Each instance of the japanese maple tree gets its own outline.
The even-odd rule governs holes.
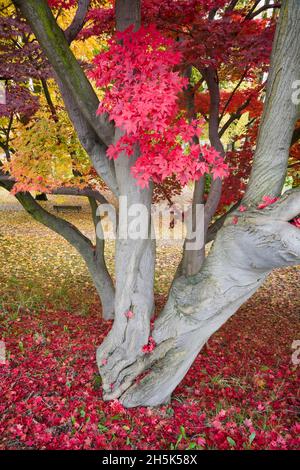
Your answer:
[[[168,401],[173,390],[184,376],[208,338],[255,292],[273,268],[300,264],[300,235],[299,228],[300,194],[297,188],[282,193],[288,166],[297,167],[299,106],[292,95],[300,71],[300,6],[298,0],[288,0],[259,7],[257,1],[221,0],[169,0],[165,2],[132,0],[116,0],[115,4],[84,0],[77,1],[13,0],[17,15],[23,15],[22,27],[30,28],[39,46],[40,61],[47,59],[79,141],[92,162],[94,172],[116,198],[127,197],[127,207],[120,204],[118,234],[123,233],[122,220],[132,220],[127,208],[135,204],[144,205],[150,215],[153,198],[165,197],[168,201],[190,181],[194,182],[192,214],[197,204],[204,203],[204,237],[206,242],[214,239],[214,244],[207,255],[204,248],[189,250],[184,243],[181,262],[171,287],[165,308],[153,323],[154,292],[155,242],[151,238],[133,239],[117,235],[115,257],[116,281],[113,287],[103,256],[103,242],[98,240],[96,247],[73,227],[45,211],[24,190],[15,194],[25,208],[39,220],[60,233],[75,246],[85,259],[96,284],[106,316],[114,314],[114,324],[96,353],[105,399],[119,399],[124,406],[157,405]],[[74,39],[83,41],[94,36],[103,37],[106,43],[88,66],[77,59],[70,45]],[[79,3],[72,22],[64,31],[58,25],[52,10],[73,8]],[[64,190],[90,196],[96,224],[96,202],[106,202],[94,188],[78,188],[71,185]],[[6,186],[12,188],[14,174],[7,176]],[[212,223],[215,214],[220,210],[226,213]],[[231,147],[224,149],[225,136]],[[268,75],[266,94],[266,71]]]

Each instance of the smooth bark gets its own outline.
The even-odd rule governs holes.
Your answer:
[[[98,349],[97,354],[97,360],[103,382],[104,398],[112,392],[111,388],[120,372],[134,362],[145,344],[147,344],[150,331],[150,320],[154,310],[154,295],[153,290],[155,262],[155,244],[151,237],[151,216],[152,186],[148,189],[140,189],[131,173],[131,168],[139,155],[139,148],[137,144],[134,156],[129,158],[126,154],[120,156],[115,162],[116,177],[120,195],[122,202],[119,206],[119,219],[115,258],[116,278],[115,319],[112,329],[107,337]],[[123,0],[116,3],[116,11],[117,29],[122,31],[132,25],[137,29],[140,24],[140,0]],[[134,240],[130,236],[130,225],[134,222],[135,215],[130,213],[131,209],[135,204],[146,210],[148,215],[148,225],[143,237]],[[121,137],[122,131],[116,128],[115,142]],[[128,318],[128,312],[132,312],[133,318]]]

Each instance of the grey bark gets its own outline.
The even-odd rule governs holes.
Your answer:
[[[218,234],[214,245],[199,274],[188,278],[180,277],[173,284],[166,307],[155,324],[153,336],[157,344],[155,358],[140,355],[138,360],[120,374],[111,396],[106,397],[118,398],[127,407],[160,405],[165,402],[186,373],[197,355],[210,336],[260,287],[272,269],[289,265],[297,265],[300,261],[300,231],[288,222],[300,212],[300,190],[288,193],[276,204],[260,211],[256,210],[236,214],[240,222],[235,226],[228,220]],[[150,373],[138,383],[134,382],[137,375],[151,367]]]
[[[116,380],[122,370],[134,362],[145,344],[147,344],[150,332],[150,320],[154,310],[154,296],[153,292],[155,261],[155,244],[151,237],[151,216],[152,186],[148,189],[140,189],[131,173],[131,168],[139,155],[139,149],[137,144],[134,156],[129,158],[126,154],[120,156],[115,162],[116,175],[120,196],[126,198],[126,206],[120,203],[119,210],[119,219],[115,258],[116,276],[115,320],[112,329],[107,337],[98,349],[97,354],[97,361],[103,382],[104,398],[109,396],[112,391],[111,386]],[[124,0],[116,2],[116,9],[117,29],[122,31],[132,24],[138,29],[140,23],[140,0]],[[128,228],[133,219],[127,211],[134,204],[141,204],[148,212],[148,227],[146,237],[134,240],[127,236],[128,231],[124,226],[128,220]],[[115,142],[121,137],[122,133],[121,129],[116,129]],[[126,313],[129,311],[133,312],[134,318],[127,318]]]
[[[222,179],[216,178],[212,183],[204,209],[204,219],[203,223],[204,241],[204,246],[199,250],[186,250],[184,244],[184,251],[180,271],[183,275],[190,276],[197,274],[200,270],[205,258],[205,244],[207,240],[209,225],[218,207],[222,191]],[[203,77],[207,84],[210,96],[209,129],[209,137],[211,145],[224,157],[225,153],[224,148],[219,135],[220,94],[218,78],[216,71],[211,67],[201,70]],[[200,181],[195,183],[192,205],[192,226],[195,231],[194,219],[195,217],[195,210],[196,204],[204,203],[203,198],[205,181],[202,177]]]
[[[112,329],[97,351],[97,360],[103,383],[104,397],[108,396],[111,391],[111,384],[114,384],[120,372],[132,363],[141,352],[143,346],[147,344],[150,331],[150,321],[154,308],[154,297],[153,293],[155,258],[155,246],[151,238],[151,228],[149,219],[149,232],[147,238],[134,240],[122,238],[121,233],[124,228],[122,222],[123,216],[128,217],[129,225],[132,221],[122,203],[119,208],[119,217],[118,236],[116,242],[115,264],[116,272],[115,320]],[[129,208],[133,204],[141,204],[150,211],[152,195],[152,190],[140,190],[130,173],[131,159],[121,157],[116,161],[116,170],[121,196],[126,195]],[[127,318],[126,313],[129,311],[133,312],[133,318]],[[108,361],[106,365],[102,365],[104,360]]]

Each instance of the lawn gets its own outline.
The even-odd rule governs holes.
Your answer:
[[[177,388],[169,405],[152,409],[142,408],[126,411],[117,401],[106,403],[102,401],[101,383],[95,363],[95,351],[112,324],[101,319],[101,309],[96,293],[84,264],[74,249],[62,239],[35,222],[14,204],[11,195],[6,210],[0,212],[0,340],[6,341],[7,363],[0,366],[0,449],[300,449],[299,398],[299,365],[292,363],[292,342],[300,339],[300,298],[299,294],[300,272],[298,267],[275,271],[263,286],[210,340],[198,357],[182,383]],[[162,306],[180,254],[179,247],[159,244],[155,285],[158,312]],[[84,202],[84,210],[79,214],[69,214],[65,216],[88,235],[92,235],[93,229],[88,207]],[[113,242],[108,242],[106,256],[109,268],[113,273]]]

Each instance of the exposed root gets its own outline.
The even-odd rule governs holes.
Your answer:
[[[161,359],[165,357],[167,353],[171,351],[174,346],[175,340],[172,338],[168,340],[163,342],[155,348],[153,352],[149,355],[145,354],[137,357],[133,363],[130,366],[122,368],[119,373],[116,381],[113,385],[113,388],[108,392],[104,394],[104,400],[110,400],[120,398],[123,393],[130,388],[139,375],[146,371],[154,364]]]

